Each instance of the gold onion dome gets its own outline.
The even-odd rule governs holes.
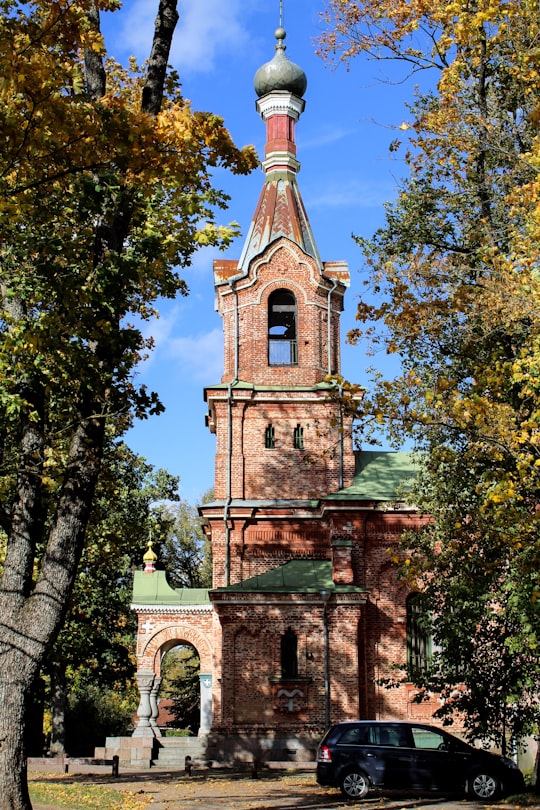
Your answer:
[[[307,77],[303,70],[289,59],[285,54],[286,47],[283,43],[287,33],[281,26],[275,30],[275,36],[277,41],[275,54],[273,58],[258,69],[254,78],[254,87],[258,97],[263,96],[273,91],[287,91],[301,98],[307,90]]]
[[[143,557],[144,567],[144,571],[147,573],[153,573],[155,570],[155,563],[158,559],[157,554],[153,550],[152,545],[152,540],[149,540],[147,544],[147,550]]]

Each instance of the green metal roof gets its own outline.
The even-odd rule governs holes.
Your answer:
[[[324,500],[337,500],[348,499],[378,501],[403,501],[411,487],[412,482],[418,473],[418,464],[415,460],[415,454],[407,452],[369,451],[362,451],[356,454],[355,474],[352,484],[348,487],[326,496]]]
[[[217,593],[222,592],[233,593],[238,592],[247,593],[318,593],[322,588],[337,593],[365,593],[365,589],[350,585],[335,584],[332,579],[332,562],[328,560],[292,560],[279,567],[236,584],[215,589]]]
[[[271,508],[275,507],[280,508],[290,508],[315,509],[319,503],[319,499],[245,499],[233,498],[229,503],[230,508]],[[205,503],[198,507],[199,509],[204,508],[216,508],[223,507],[227,502],[226,498],[214,501]]]
[[[239,380],[232,385],[232,390],[247,390],[264,392],[267,391],[296,391],[307,392],[317,390],[331,390],[336,388],[331,382],[322,381],[310,386],[288,385],[277,385],[269,386],[259,385]],[[229,387],[229,383],[216,383],[218,384],[205,386],[204,391],[211,389],[216,389],[227,390]]]
[[[136,571],[134,577],[132,602],[136,604],[153,605],[193,605],[210,604],[208,589],[193,589],[185,588],[175,589],[170,586],[166,579],[166,572],[158,570],[152,573],[145,573],[141,571]]]

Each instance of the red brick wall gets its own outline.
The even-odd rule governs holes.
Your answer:
[[[255,499],[307,499],[320,498],[339,489],[340,462],[343,464],[343,485],[348,486],[352,481],[354,470],[350,420],[346,419],[342,433],[338,428],[338,404],[329,399],[327,391],[249,391],[234,388],[231,393],[232,449],[230,464],[230,493],[232,498]],[[216,499],[226,499],[229,489],[229,406],[227,401],[228,391],[221,389],[208,389],[207,395],[212,411],[216,437],[215,482],[214,492]],[[275,449],[265,449],[265,430],[270,423],[275,431]],[[294,431],[297,425],[302,426],[304,449],[295,449],[293,445]],[[343,441],[343,456],[341,461],[340,441]]]
[[[325,718],[323,607],[318,594],[299,595],[268,595],[259,599],[241,595],[232,595],[218,604],[223,627],[222,716],[215,718],[218,727],[232,729],[249,726],[289,729],[311,726],[323,731]],[[329,645],[331,652],[331,712],[333,720],[356,717],[358,713],[358,675],[357,632],[362,606],[357,599],[344,598],[344,603],[329,606]],[[298,644],[298,678],[281,681],[281,637],[290,626],[296,632]]]
[[[238,379],[260,385],[289,385],[310,386],[322,381],[328,372],[327,341],[328,296],[333,283],[323,278],[314,260],[306,255],[295,245],[285,239],[281,239],[253,264],[248,278],[238,280],[235,284],[237,299],[229,284],[218,286],[218,310],[223,317],[224,339],[224,369],[223,382],[229,382],[234,376],[236,306],[238,306],[239,341]],[[276,289],[286,289],[295,294],[297,305],[298,366],[268,366],[268,298]],[[344,287],[340,288],[331,295],[331,336],[332,342],[331,373],[339,373],[339,319],[342,306]]]
[[[209,606],[205,611],[180,607],[175,611],[165,611],[157,609],[138,613],[137,657],[139,670],[154,670],[158,675],[160,672],[161,658],[164,652],[183,643],[192,645],[198,652],[201,664],[201,672],[211,672],[215,666],[214,651],[216,636],[216,618]]]

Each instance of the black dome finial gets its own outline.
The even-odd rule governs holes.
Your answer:
[[[255,91],[259,97],[276,90],[282,90],[290,92],[297,96],[302,97],[307,89],[307,78],[303,70],[289,59],[285,54],[286,47],[284,43],[286,32],[283,26],[283,0],[280,0],[280,24],[274,34],[277,41],[275,48],[276,52],[273,58],[258,69],[254,78]]]

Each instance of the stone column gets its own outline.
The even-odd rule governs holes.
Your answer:
[[[205,736],[210,732],[212,725],[213,718],[212,695],[212,675],[201,673],[199,677],[200,681],[200,721],[199,736]]]
[[[156,737],[162,737],[161,732],[157,724],[157,720],[159,709],[157,699],[162,679],[161,677],[155,677],[150,692],[150,702],[152,713],[150,719],[150,724]]]
[[[137,711],[138,719],[137,725],[132,736],[154,736],[154,731],[150,721],[153,714],[150,695],[155,677],[154,671],[146,670],[141,670],[136,673],[137,682],[140,694],[140,703]]]

